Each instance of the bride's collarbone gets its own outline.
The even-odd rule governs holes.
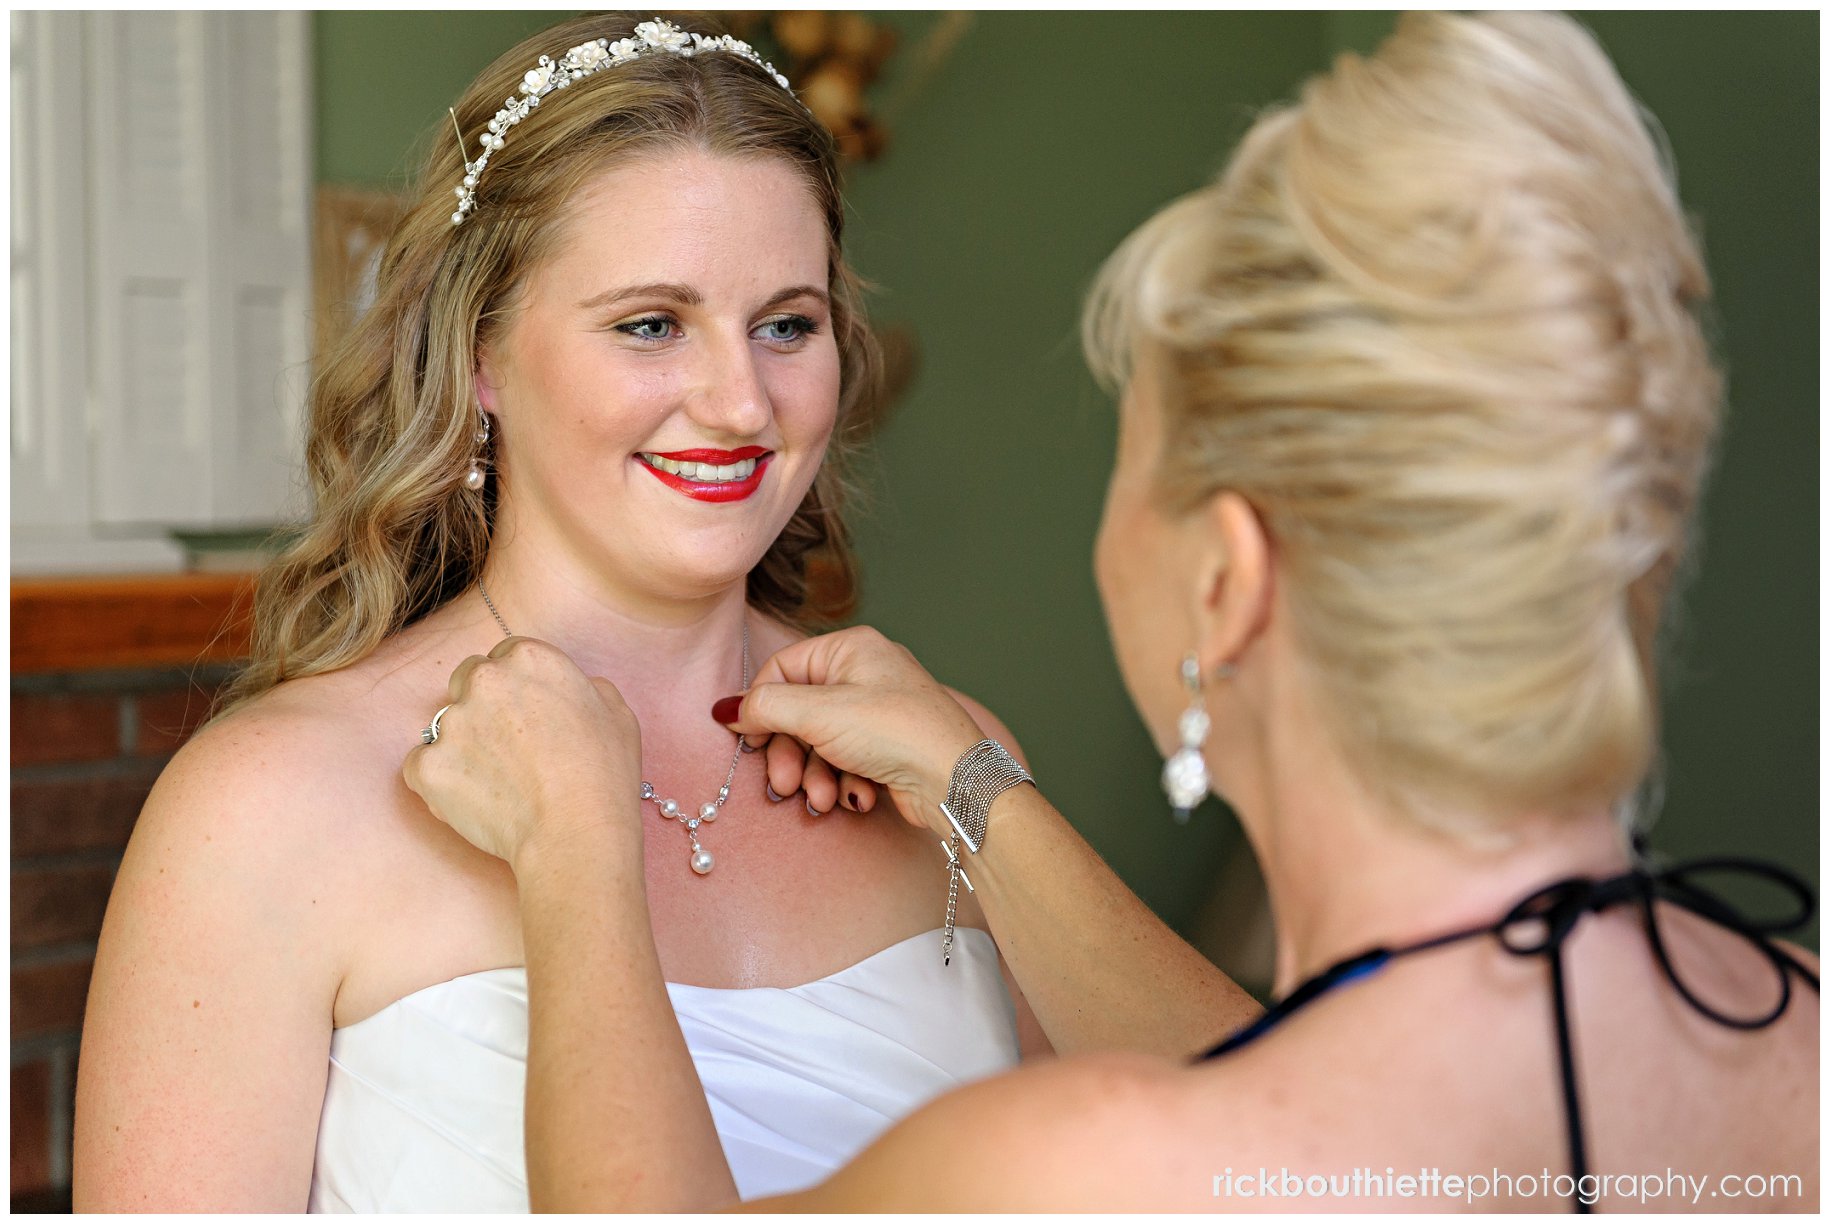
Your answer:
[[[714,821],[690,830],[662,817],[652,804],[644,804],[645,877],[657,930],[678,919],[695,926],[728,926],[740,933],[763,921],[789,939],[802,938],[802,928],[833,923],[854,925],[879,935],[907,916],[939,907],[945,896],[944,854],[928,838],[887,812],[856,813],[840,808],[821,815],[810,814],[801,795],[775,802],[762,795],[733,796]],[[693,873],[690,863],[693,840],[713,855],[714,867],[704,876]],[[892,916],[879,931],[879,915]]]
[[[645,878],[654,936],[667,980],[712,987],[780,986],[820,979],[913,935],[933,929],[943,921],[946,877],[941,849],[891,811],[808,813],[801,795],[774,802],[761,792],[761,760],[749,755],[756,794],[734,791],[714,820],[693,830],[716,863],[706,876],[691,871],[689,833],[678,818],[665,820],[654,803],[640,803],[637,818],[644,822]],[[460,977],[524,963],[515,884],[506,864],[474,848],[434,817],[402,783],[374,772],[368,782],[376,794],[378,837],[357,866],[344,930],[357,933],[335,1008],[335,1027],[354,1023],[417,991]],[[975,911],[962,906],[961,919],[976,926]]]

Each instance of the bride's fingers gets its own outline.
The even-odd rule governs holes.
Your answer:
[[[840,803],[849,810],[856,812],[867,812],[872,805],[873,784],[865,779],[849,772],[841,772],[838,781]]]
[[[824,814],[832,810],[836,805],[839,795],[838,781],[833,768],[814,753],[809,753],[802,779],[802,788],[807,796],[807,804],[810,810],[818,814]]]
[[[769,787],[776,800],[784,799],[797,793],[802,787],[802,777],[805,765],[806,750],[797,741],[785,735],[776,735],[768,741],[764,757],[765,770]]]

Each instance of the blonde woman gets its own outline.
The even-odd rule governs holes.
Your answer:
[[[1165,780],[1179,804],[1215,788],[1236,808],[1263,866],[1279,928],[1277,1004],[1250,1026],[1211,1017],[1208,1056],[1191,1063],[1132,1054],[1060,1060],[962,1089],[913,1114],[817,1190],[766,1204],[784,1210],[1031,1210],[1630,1207],[1682,1192],[1688,1205],[1815,1209],[1818,1193],[1818,1010],[1816,960],[1714,898],[1708,865],[1659,870],[1636,859],[1623,819],[1657,742],[1654,643],[1715,430],[1719,385],[1693,314],[1709,283],[1656,147],[1606,57],[1578,24],[1556,14],[1410,15],[1373,59],[1347,57],[1254,127],[1218,182],[1167,207],[1128,240],[1103,270],[1086,317],[1091,360],[1122,389],[1121,436],[1095,561],[1119,662],[1139,712],[1171,761]],[[459,752],[416,751],[407,777],[442,818],[510,859],[520,879],[537,1025],[529,1128],[537,1203],[558,1208],[709,1204],[691,1147],[632,1165],[611,1136],[660,1104],[605,1036],[660,988],[630,956],[586,987],[563,967],[650,939],[634,907],[581,907],[593,879],[628,873],[640,849],[634,804],[501,807],[475,779],[484,756],[541,769],[540,742],[514,730],[518,677],[557,663],[532,642],[476,663],[454,709],[482,731]],[[982,798],[980,726],[904,652],[864,629],[790,645],[714,717],[775,747],[791,736],[827,763],[881,783],[905,820],[941,837]],[[1081,1009],[1148,1027],[1162,1006],[1157,991],[1104,994],[1100,965],[1156,955],[1112,926],[1113,898],[1042,791],[1023,783],[993,789],[966,866],[991,927],[1043,1023]],[[544,738],[593,743],[604,795],[622,794],[635,775],[637,731],[617,693],[579,681],[572,710],[545,709]],[[1784,871],[1733,859],[1712,866],[1777,884],[1802,922],[1810,895]]]
[[[836,461],[873,397],[874,352],[840,243],[843,213],[832,141],[775,71],[747,48],[694,24],[596,16],[565,21],[503,54],[465,93],[382,262],[378,301],[317,376],[310,419],[311,522],[260,584],[255,655],[224,712],[174,760],[150,797],[120,871],[101,940],[84,1037],[76,1117],[75,1196],[80,1209],[526,1211],[522,1116],[528,1013],[516,884],[507,868],[440,825],[401,779],[416,744],[453,752],[482,731],[452,699],[454,668],[518,631],[554,644],[573,670],[610,678],[640,727],[641,755],[627,794],[594,795],[601,755],[590,739],[552,739],[515,802],[639,802],[648,829],[634,875],[593,885],[652,914],[652,941],[624,950],[666,987],[656,1017],[682,1055],[670,1062],[637,1027],[608,1038],[717,1123],[689,1139],[719,1195],[778,1193],[813,1184],[924,1099],[1082,1034],[1072,1020],[1043,1034],[1008,979],[971,895],[949,908],[945,857],[933,839],[898,821],[855,816],[878,801],[867,783],[781,751],[749,756],[703,710],[813,624],[806,565],[816,550],[849,582]],[[1190,958],[1188,1015],[1252,1004]],[[621,1138],[632,1152],[673,1136],[665,1112]],[[580,984],[601,982],[608,965],[591,955],[567,971]],[[1173,940],[1140,905],[1130,917],[1141,939]]]

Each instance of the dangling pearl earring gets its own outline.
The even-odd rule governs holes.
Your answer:
[[[1186,824],[1192,812],[1210,793],[1210,775],[1201,749],[1212,724],[1203,704],[1200,664],[1196,653],[1190,652],[1181,663],[1181,676],[1190,696],[1190,705],[1180,716],[1178,728],[1181,747],[1167,761],[1162,772],[1161,781],[1178,824]],[[1230,677],[1235,669],[1232,663],[1224,663],[1216,674],[1221,679]]]
[[[478,449],[464,478],[464,486],[471,491],[481,491],[486,483],[487,476],[484,457],[491,439],[490,415],[479,406],[480,427],[474,436],[474,441]]]

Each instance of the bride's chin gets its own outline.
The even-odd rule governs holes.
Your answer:
[[[734,589],[741,591],[745,586],[749,573],[763,559],[758,555],[746,564],[739,561],[699,566],[670,565],[664,578],[651,572],[638,584],[657,599],[683,603],[696,603],[725,594]]]

